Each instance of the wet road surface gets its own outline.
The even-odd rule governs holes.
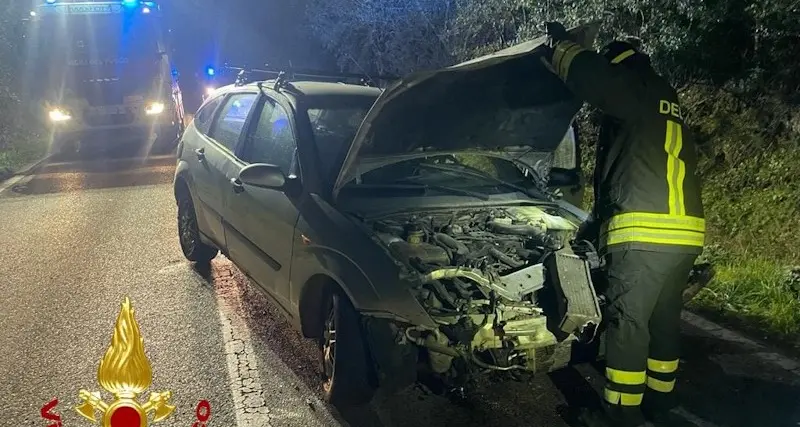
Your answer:
[[[195,407],[200,399],[208,399],[213,410],[209,426],[469,426],[575,426],[569,406],[587,405],[603,380],[596,366],[584,365],[525,381],[485,378],[459,405],[418,387],[391,398],[379,398],[368,408],[339,412],[320,401],[320,374],[315,344],[300,337],[224,256],[214,260],[210,271],[196,271],[181,255],[176,232],[176,212],[171,187],[175,159],[169,156],[131,158],[107,153],[100,157],[90,154],[72,158],[54,158],[0,194],[0,311],[3,321],[0,330],[0,407],[4,408],[2,425],[45,426],[39,409],[56,397],[60,402],[52,412],[60,414],[64,426],[90,425],[71,408],[79,403],[78,390],[100,391],[96,370],[109,342],[120,303],[125,296],[131,297],[153,371],[152,391],[171,390],[176,412],[158,425],[189,426],[195,421]],[[772,358],[770,349],[710,334],[686,323],[682,375],[678,387],[682,401],[681,413],[699,426],[800,426],[800,366]]]

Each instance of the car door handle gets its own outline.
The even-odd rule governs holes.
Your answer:
[[[231,184],[234,192],[238,194],[244,192],[244,187],[241,181],[237,178],[231,178],[230,181]]]
[[[194,150],[195,153],[198,159],[198,161],[202,162],[205,161],[205,153],[204,148],[201,147]]]

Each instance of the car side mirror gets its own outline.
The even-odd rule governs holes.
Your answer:
[[[238,179],[244,185],[250,185],[255,187],[280,190],[285,188],[287,181],[287,177],[279,167],[274,165],[258,163],[247,166],[240,171]]]

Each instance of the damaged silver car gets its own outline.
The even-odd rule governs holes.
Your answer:
[[[445,69],[411,75],[383,90],[362,85],[312,81],[287,77],[220,89],[200,110],[181,143],[175,181],[181,245],[188,259],[205,263],[221,251],[273,299],[303,335],[318,340],[325,379],[323,390],[327,399],[337,405],[364,403],[378,390],[393,392],[414,383],[424,373],[451,387],[461,387],[475,372],[498,371],[550,372],[571,363],[575,343],[597,341],[602,302],[591,277],[600,260],[592,246],[571,241],[586,214],[559,195],[578,184],[579,157],[572,122],[581,105],[541,60],[541,39]],[[589,27],[576,30],[591,40]]]

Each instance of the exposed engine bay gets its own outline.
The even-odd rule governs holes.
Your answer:
[[[443,212],[396,215],[368,222],[395,258],[420,275],[415,296],[439,326],[436,330],[412,326],[405,328],[404,338],[422,348],[432,371],[443,376],[454,376],[476,366],[484,370],[547,372],[563,367],[569,362],[573,341],[593,339],[601,319],[599,301],[590,277],[591,265],[598,258],[594,249],[580,250],[571,246],[570,242],[577,228],[576,220],[569,220],[555,207],[517,206]]]

